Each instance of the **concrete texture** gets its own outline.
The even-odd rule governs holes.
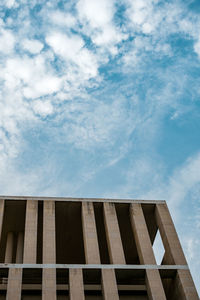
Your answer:
[[[182,265],[180,264],[186,265],[187,263],[177,234],[171,217],[168,210],[167,206],[164,204],[158,204],[157,206],[156,204],[155,214],[157,223],[163,243],[164,247],[165,247],[166,253],[168,253],[169,260],[167,262],[167,259],[165,260],[167,264],[173,264]]]
[[[82,269],[69,269],[69,290],[70,300],[84,300],[85,298],[84,293],[83,278]]]
[[[23,232],[19,232],[17,236],[17,245],[16,254],[16,258],[15,262],[20,264],[23,263],[23,255],[24,239],[24,234]]]
[[[167,254],[165,259],[165,263],[169,263],[173,264],[178,265],[178,264],[187,265],[187,264],[180,242],[177,234],[171,217],[168,208],[166,204],[157,204],[155,212],[157,222],[160,232],[164,247]],[[180,296],[181,294],[181,299],[186,300],[199,300],[199,298],[191,275],[189,270],[178,270],[176,278],[177,286]]]
[[[0,239],[2,235],[2,227],[3,223],[4,209],[4,202],[5,204],[4,199],[0,199]]]
[[[113,269],[103,269],[102,272],[102,288],[104,300],[108,300],[113,299],[118,300],[119,298],[117,286],[115,275],[115,273]]]
[[[28,200],[26,204],[26,215],[25,228],[24,247],[24,263],[36,263],[37,245],[37,230],[38,210],[38,201],[30,200]]]
[[[44,202],[43,213],[43,263],[56,263],[56,255],[55,234],[55,202],[53,201],[46,201]],[[42,300],[55,300],[56,298],[56,269],[43,269],[42,282]]]
[[[100,264],[100,258],[98,241],[97,234],[95,219],[94,212],[93,203],[89,202],[84,202],[86,203],[82,203],[82,217],[83,235],[84,243],[85,255],[86,263],[89,264]]]
[[[12,263],[13,252],[14,238],[14,233],[12,232],[8,232],[7,237],[6,243],[5,258],[5,263]]]
[[[104,221],[106,233],[108,247],[110,258],[110,263],[113,264],[126,264],[125,259],[120,232],[116,213],[115,207],[113,203],[105,203],[103,204],[104,212]]]
[[[130,214],[131,222],[135,238],[136,244],[137,249],[141,264],[156,264],[156,262],[153,251],[145,220],[141,204],[131,204],[130,209]],[[164,289],[162,284],[160,276],[159,271],[155,269],[156,270],[146,270],[146,278],[148,295],[151,300],[166,300]]]
[[[8,282],[7,291],[6,300],[20,300],[21,298],[21,293],[22,275],[22,269],[17,269],[18,268],[14,269],[9,269],[9,273]]]
[[[44,202],[43,213],[43,263],[56,263],[56,254],[55,235],[55,202],[51,201],[46,201]]]
[[[41,299],[46,300],[65,299],[88,300],[107,299],[120,300],[124,299],[179,300],[199,300],[189,269],[168,209],[164,201],[141,201],[101,199],[47,198],[27,197],[12,197],[7,200],[0,198],[0,299]],[[163,262],[168,264],[160,266],[156,265],[152,244],[159,227],[165,250]],[[31,289],[40,291],[41,295],[29,295]],[[132,239],[132,249],[126,245]],[[131,262],[131,251],[133,251],[133,258]],[[55,200],[60,202],[55,204]]]
[[[42,278],[42,300],[56,300],[56,269],[43,269]]]

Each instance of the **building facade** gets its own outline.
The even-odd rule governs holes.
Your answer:
[[[122,200],[112,199],[49,198],[39,197],[0,197],[0,299],[15,300],[41,299],[46,300],[64,299],[77,300],[91,299],[118,300],[127,299],[140,300],[199,300],[182,248],[165,201]],[[161,265],[157,265],[152,245],[159,230],[165,251]]]

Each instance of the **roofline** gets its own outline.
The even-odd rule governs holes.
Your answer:
[[[12,269],[19,268],[23,268],[23,269],[28,268],[35,269],[37,268],[42,269],[40,268],[49,269],[47,268],[55,269],[60,269],[58,268],[66,269],[64,268],[69,269],[73,268],[78,269],[129,269],[136,270],[151,269],[156,270],[154,269],[161,270],[176,270],[180,269],[187,270],[189,269],[188,265],[133,265],[113,264],[26,264],[0,263],[0,269],[7,268],[14,268]]]
[[[86,202],[103,202],[126,203],[130,203],[135,202],[133,203],[151,204],[166,203],[166,201],[164,200],[153,200],[133,199],[121,199],[101,198],[88,198],[68,197],[58,197],[30,196],[14,196],[4,195],[0,195],[0,199],[9,200],[38,200],[43,201],[45,200],[60,201],[75,202],[73,201]]]

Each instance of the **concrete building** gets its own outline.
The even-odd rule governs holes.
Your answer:
[[[165,201],[158,201],[94,199],[27,197],[0,197],[0,299],[15,300],[41,299],[46,300],[65,299],[78,300],[91,299],[120,300],[124,299],[143,300],[149,299],[154,300],[199,300],[198,296],[181,246]],[[157,265],[152,247],[158,230],[162,238],[165,253],[161,265]]]

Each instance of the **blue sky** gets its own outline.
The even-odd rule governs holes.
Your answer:
[[[200,286],[199,271],[200,263],[200,115],[200,2],[189,0],[182,1],[136,0],[81,0],[77,1],[3,0],[0,5],[0,181],[0,195],[30,195],[158,199],[166,199],[173,217],[196,284]]]

